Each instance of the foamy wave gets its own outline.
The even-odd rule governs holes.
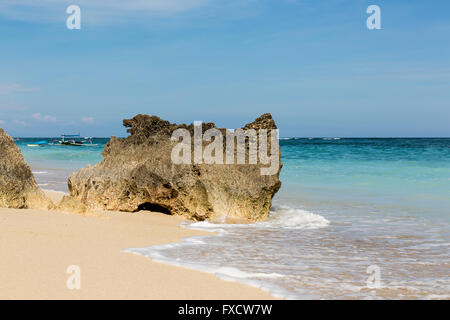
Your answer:
[[[285,289],[281,286],[279,280],[287,277],[286,274],[278,273],[278,269],[269,268],[266,272],[250,272],[255,269],[250,269],[243,264],[236,266],[227,266],[227,261],[219,259],[217,261],[211,260],[202,263],[193,256],[191,251],[193,247],[198,249],[193,252],[207,250],[211,242],[211,236],[195,236],[193,237],[183,238],[181,242],[158,245],[141,248],[131,248],[123,251],[141,255],[148,257],[154,261],[191,269],[213,274],[219,278],[228,281],[239,282],[265,290],[269,292],[274,296],[289,299],[297,299],[301,296]],[[329,225],[329,221],[320,215],[304,210],[287,206],[277,206],[272,208],[268,220],[264,222],[249,224],[227,224],[222,222],[212,221],[205,221],[192,223],[184,221],[181,225],[186,228],[219,233],[219,237],[225,237],[238,231],[251,232],[256,232],[268,230],[270,232],[285,229],[315,229],[325,227]],[[236,244],[231,241],[227,242],[233,249]],[[174,249],[176,254],[170,253]],[[306,265],[302,268],[308,268]]]
[[[205,244],[203,241],[197,242],[200,239],[197,237],[183,239],[183,242],[179,243],[166,244],[140,248],[129,248],[122,251],[145,256],[156,262],[165,263],[176,266],[179,266],[191,269],[203,271],[204,272],[213,274],[221,278],[226,278],[229,280],[233,280],[257,278],[263,279],[264,278],[283,278],[284,275],[276,273],[252,273],[246,272],[234,267],[229,267],[210,264],[210,265],[195,264],[181,261],[180,259],[172,259],[165,256],[163,252],[166,250],[178,247],[182,247],[191,245],[195,243],[200,244]]]
[[[204,221],[192,223],[186,222],[188,223],[182,223],[181,226],[187,228],[187,229],[198,230],[202,231],[215,232],[221,234],[225,233],[227,228],[234,227],[243,226],[245,225],[229,224],[214,223],[207,221],[208,220]]]
[[[48,174],[48,172],[44,171],[34,171],[31,173],[36,174]]]
[[[284,205],[272,207],[271,213],[268,221],[260,223],[257,223],[257,225],[261,225],[269,227],[276,227],[300,229],[313,229],[322,228],[328,226],[330,222],[325,218],[320,215],[298,208],[294,208],[287,206]]]
[[[123,252],[146,256],[155,262],[163,263],[175,266],[199,271],[212,274],[225,281],[238,282],[249,285],[271,293],[275,297],[290,299],[296,298],[294,296],[290,296],[289,292],[278,286],[267,283],[262,281],[265,279],[284,278],[284,275],[276,273],[256,273],[246,272],[234,267],[226,267],[213,264],[199,264],[186,262],[178,258],[168,258],[163,252],[168,249],[190,245],[197,241],[203,242],[199,238],[203,237],[193,237],[191,238],[186,238],[180,243],[176,243],[161,245],[157,245],[141,248],[132,248],[123,250]]]
[[[248,273],[233,267],[221,267],[216,269],[213,273],[218,276],[228,276],[234,278],[242,279],[249,278],[280,278],[284,277],[283,275],[276,273]]]
[[[314,229],[326,227],[331,223],[325,218],[320,215],[301,209],[283,205],[272,207],[269,217],[267,221],[250,224],[234,224],[218,223],[207,221],[185,224],[184,227],[191,229],[208,231],[212,232],[216,232],[220,234],[226,232],[227,229],[239,227],[242,228],[278,228],[301,229]]]

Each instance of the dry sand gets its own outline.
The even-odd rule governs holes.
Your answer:
[[[266,292],[237,283],[222,281],[213,275],[155,262],[145,257],[120,251],[128,248],[175,242],[184,237],[206,234],[198,231],[184,229],[176,226],[182,221],[180,217],[169,216],[159,213],[107,213],[95,216],[85,216],[49,211],[4,209],[0,208],[0,299],[274,299]],[[70,265],[79,265],[81,272],[81,290],[69,290],[65,284],[70,275],[65,272]],[[52,199],[57,200],[62,194],[48,193]]]

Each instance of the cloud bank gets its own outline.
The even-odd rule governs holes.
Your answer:
[[[36,113],[31,116],[35,119],[35,120],[47,122],[56,122],[56,117],[49,115],[41,115],[40,113]]]

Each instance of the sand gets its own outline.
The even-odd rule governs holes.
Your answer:
[[[93,216],[86,216],[50,211],[0,209],[0,299],[274,299],[271,295],[264,291],[234,282],[223,281],[210,274],[156,262],[142,256],[121,252],[123,249],[175,242],[184,237],[206,234],[199,231],[189,230],[178,227],[183,218],[156,213],[120,213],[110,212]],[[81,289],[77,290],[69,290],[66,284],[68,277],[67,268],[72,265],[80,266]],[[47,192],[52,199],[58,200],[64,194]]]

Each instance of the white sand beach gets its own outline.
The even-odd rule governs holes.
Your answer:
[[[123,252],[122,249],[175,242],[184,237],[204,234],[202,232],[184,229],[177,226],[183,218],[150,212],[132,213],[107,212],[103,214],[86,216],[49,211],[6,209],[0,208],[0,299],[274,299],[269,293],[241,284],[220,280],[213,275],[155,262],[145,257]],[[69,290],[66,284],[68,277],[67,268],[72,265],[79,265],[81,273],[81,290]],[[64,193],[46,192],[54,201],[60,199]]]

